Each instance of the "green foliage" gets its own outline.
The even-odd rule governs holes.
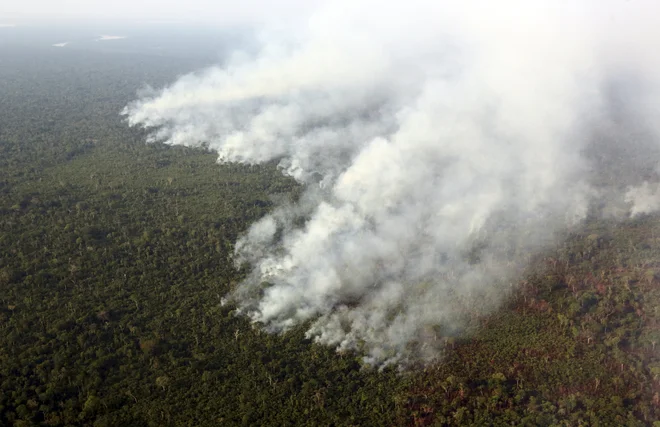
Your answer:
[[[221,300],[245,275],[231,261],[235,239],[272,207],[272,196],[294,200],[301,190],[273,166],[216,165],[214,155],[202,150],[143,143],[144,132],[127,128],[117,114],[144,80],[163,82],[186,70],[172,60],[121,55],[10,51],[3,47],[0,74],[0,165],[0,425],[174,426],[235,425],[648,425],[660,418],[660,280],[660,237],[655,237],[658,218],[648,217],[615,226],[606,222],[591,223],[581,232],[567,237],[565,244],[534,260],[524,280],[515,287],[506,306],[496,313],[468,313],[472,321],[462,337],[445,337],[446,352],[438,363],[403,373],[364,369],[357,354],[337,354],[304,338],[304,326],[277,337],[257,330]]]
[[[302,328],[280,337],[260,332],[220,301],[244,275],[232,265],[233,245],[239,235],[272,207],[271,197],[296,198],[300,188],[273,166],[216,165],[214,154],[200,150],[144,143],[144,132],[128,129],[117,114],[146,76],[159,69],[158,59],[136,66],[134,57],[113,56],[95,65],[78,58],[45,58],[63,68],[29,69],[29,56],[9,55],[11,66],[0,69],[0,95],[0,307],[0,425],[53,425],[136,426],[243,424],[367,424],[386,425],[396,418],[393,393],[402,386],[394,372],[365,372],[353,356],[337,357],[332,350],[309,343]],[[93,90],[77,91],[80,80]],[[171,79],[178,70],[168,67]],[[80,67],[66,66],[76,59]]]

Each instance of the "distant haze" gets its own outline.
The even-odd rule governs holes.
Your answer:
[[[141,0],[137,1],[125,0],[62,0],[58,1],[44,0],[5,0],[0,5],[0,23],[18,24],[49,23],[56,24],[61,22],[85,24],[91,21],[154,24],[189,24],[204,23],[217,25],[250,24],[268,21],[292,22],[306,16],[319,0],[244,0],[240,1],[218,0],[214,1],[208,0]]]

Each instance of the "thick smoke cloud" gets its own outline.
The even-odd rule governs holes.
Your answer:
[[[261,163],[279,158],[281,170],[306,186],[306,193],[296,205],[282,205],[254,225],[236,244],[236,262],[251,264],[251,276],[231,295],[241,311],[270,331],[281,331],[310,320],[309,337],[342,350],[358,349],[367,362],[380,365],[432,358],[440,354],[444,337],[459,333],[467,317],[496,307],[530,256],[591,215],[623,217],[651,212],[660,207],[657,102],[660,66],[656,53],[660,38],[654,21],[660,11],[652,2],[480,1],[460,3],[416,0],[404,2],[339,2],[316,13],[302,32],[265,36],[259,55],[236,54],[227,65],[182,77],[170,87],[146,94],[123,110],[130,124],[153,128],[151,140],[193,146],[207,144],[219,153],[219,162]]]

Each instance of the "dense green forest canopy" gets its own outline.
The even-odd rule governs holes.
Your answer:
[[[527,275],[511,288],[508,304],[495,313],[471,313],[472,321],[462,337],[446,337],[446,350],[437,363],[400,372],[393,368],[378,372],[363,365],[359,354],[340,354],[304,339],[304,327],[280,336],[263,333],[220,301],[244,275],[231,261],[235,239],[273,206],[273,197],[296,199],[300,189],[273,166],[217,165],[214,154],[201,150],[144,143],[144,132],[126,127],[118,113],[144,83],[159,86],[202,65],[202,60],[128,53],[2,45],[0,57],[0,424],[18,426],[48,425],[130,426],[281,425],[649,425],[660,418],[660,241],[658,217],[644,217],[625,223],[592,223],[534,261]]]

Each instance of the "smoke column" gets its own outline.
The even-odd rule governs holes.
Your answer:
[[[657,98],[660,81],[660,37],[656,23],[660,10],[652,1],[477,1],[459,2],[414,0],[403,2],[337,2],[319,9],[301,29],[264,34],[258,55],[236,53],[227,64],[184,76],[167,88],[148,93],[124,108],[129,124],[152,128],[151,140],[190,146],[207,145],[218,153],[218,162],[261,163],[278,159],[281,170],[305,186],[306,192],[295,205],[283,204],[258,222],[236,243],[236,262],[251,264],[251,275],[231,296],[241,312],[269,331],[278,332],[309,321],[308,335],[323,344],[363,353],[367,364],[382,365],[432,359],[442,352],[442,337],[459,333],[470,313],[494,310],[529,258],[590,215],[624,218],[660,208]]]

